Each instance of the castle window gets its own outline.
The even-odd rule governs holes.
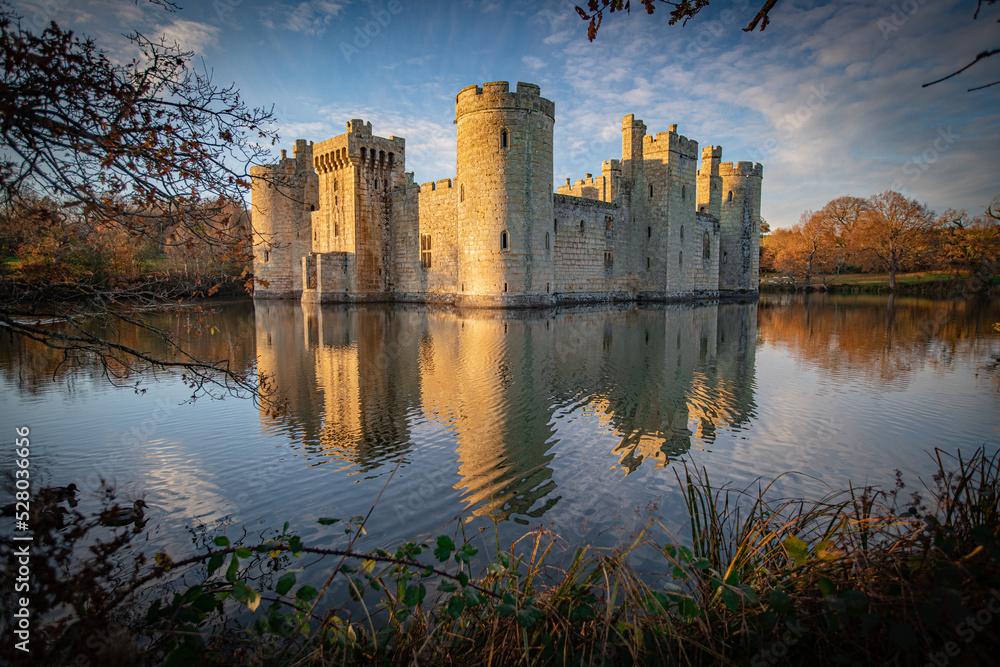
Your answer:
[[[651,226],[648,226],[647,229],[647,238],[650,239],[651,237]]]
[[[704,213],[705,211],[705,206],[703,205],[699,207],[699,212]]]
[[[432,242],[430,234],[420,234],[420,258],[421,266],[425,269],[431,268],[431,260]]]
[[[504,251],[509,250],[509,237],[508,232],[505,230],[501,232],[501,250]]]
[[[711,248],[710,243],[710,237],[708,232],[706,231],[703,236],[703,259],[707,260],[710,259]]]
[[[546,251],[549,251],[550,247],[550,237],[549,232],[546,232],[545,235],[545,246],[544,246]]]
[[[613,256],[611,252],[604,252],[604,267],[608,268],[612,267],[613,263]]]
[[[378,179],[375,179],[374,184],[374,189],[377,190],[379,186],[379,182]]]
[[[333,188],[335,192],[338,190],[338,180],[335,179],[334,182],[334,188]]]
[[[554,219],[553,224],[553,233],[557,233],[557,227],[558,223],[557,219]]]
[[[606,216],[605,221],[605,230],[608,235],[612,234],[613,228],[613,220],[610,216]]]
[[[460,184],[460,202],[464,202],[465,196],[464,188],[464,184]]]
[[[362,166],[367,160],[367,149],[364,147],[362,147],[360,153]]]
[[[652,258],[648,257],[646,259],[646,267],[647,271],[650,270],[651,266],[651,259]]]
[[[264,251],[264,256],[263,258],[264,262],[268,262],[269,260],[269,252],[266,248]]]
[[[728,193],[728,202],[732,202],[733,200],[733,192],[730,190]]]
[[[722,260],[724,264],[727,263],[728,258],[728,254],[729,253],[725,252],[723,254]]]
[[[680,230],[680,240],[683,241],[684,237],[684,227],[685,226],[681,225]]]
[[[585,230],[585,225],[584,220],[581,220],[580,223],[580,233],[583,234]]]
[[[335,223],[334,228],[334,236],[339,236],[339,223]]]
[[[388,155],[388,167],[390,171],[393,169],[394,163],[394,154],[390,152]]]
[[[335,195],[335,206],[339,205],[338,204],[338,196]]]
[[[649,186],[649,197],[652,198],[653,196],[653,186],[651,183]]]
[[[679,266],[682,266],[683,264],[683,251],[679,251]]]
[[[685,200],[686,198],[686,185],[682,185],[682,193],[681,191],[682,196],[682,200]]]
[[[506,293],[508,290],[508,284],[505,282],[503,285],[503,291]],[[506,323],[505,325],[505,332],[506,330]]]
[[[508,132],[505,127],[501,132],[501,149],[507,149],[509,146],[509,136]]]

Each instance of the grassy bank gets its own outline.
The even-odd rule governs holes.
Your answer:
[[[98,522],[80,518],[40,536],[34,574],[39,611],[62,610],[57,619],[35,625],[32,651],[39,664],[298,665],[362,664],[525,665],[546,664],[868,664],[925,665],[939,655],[966,664],[988,664],[996,653],[1000,607],[1000,556],[998,498],[1000,455],[980,449],[965,459],[935,454],[938,471],[919,492],[907,495],[899,481],[893,489],[853,488],[812,501],[776,499],[765,484],[738,490],[715,488],[705,472],[679,468],[676,479],[686,499],[691,539],[680,541],[652,516],[613,551],[580,545],[555,558],[566,545],[550,531],[536,528],[484,564],[458,524],[454,532],[387,551],[355,552],[354,545],[368,518],[321,519],[319,524],[350,538],[345,549],[324,548],[322,536],[307,544],[287,526],[264,543],[240,544],[218,535],[194,555],[121,558],[133,532],[106,533],[83,560],[70,558],[72,545],[97,536]],[[319,587],[298,582],[304,567],[321,575]],[[334,600],[335,581],[345,580],[350,596]],[[643,571],[632,565],[642,551]],[[14,588],[4,580],[3,596]],[[170,582],[170,593],[156,586]],[[2,650],[11,658],[10,641]]]
[[[991,286],[980,280],[970,278],[968,273],[961,273],[956,277],[955,273],[928,271],[897,274],[897,294],[945,296],[988,289],[996,289],[1000,284],[1000,276],[994,276]],[[837,275],[817,275],[810,280],[809,291],[826,291],[836,293],[856,293],[887,294],[891,293],[888,274],[866,273],[854,273]],[[771,292],[786,292],[806,289],[802,280],[793,280],[785,276],[774,274],[761,274],[760,291]]]

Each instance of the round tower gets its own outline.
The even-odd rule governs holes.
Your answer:
[[[513,93],[506,81],[467,86],[456,95],[458,219],[458,305],[485,307],[547,305],[553,304],[552,289],[554,284],[553,151],[554,103],[540,96],[538,85],[518,82]]]
[[[742,162],[734,163],[728,162],[719,164],[719,174],[721,181],[722,199],[720,209],[720,248],[719,293],[734,295],[758,292],[760,212],[763,167],[760,163]]]
[[[254,298],[300,298],[302,293],[302,258],[310,254],[312,247],[311,214],[318,203],[318,179],[312,167],[312,145],[303,140],[296,140],[293,158],[288,158],[285,150],[281,150],[281,158],[277,164],[251,167],[251,221],[253,232],[254,271],[255,279]]]

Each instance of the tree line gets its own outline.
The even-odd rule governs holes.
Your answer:
[[[889,288],[895,291],[899,272],[933,270],[953,272],[956,279],[964,277],[983,285],[988,284],[997,272],[1000,253],[1000,194],[982,213],[973,215],[965,210],[950,209],[938,215],[926,205],[895,191],[885,191],[866,198],[843,196],[832,200],[817,211],[804,211],[799,223],[790,228],[775,229],[761,239],[761,271],[777,273],[791,281],[795,287],[807,289],[815,279],[825,286],[846,272],[875,272],[888,274]]]

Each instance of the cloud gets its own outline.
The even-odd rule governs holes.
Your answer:
[[[296,5],[276,5],[262,9],[262,24],[268,29],[282,29],[300,33],[311,36],[319,36],[323,34],[334,17],[338,16],[345,6],[346,2],[335,2],[327,0],[313,0],[305,2],[301,2]]]
[[[207,47],[217,45],[218,38],[220,31],[218,27],[187,20],[176,20],[159,30],[167,42],[176,42],[182,50],[203,53]]]
[[[528,55],[522,56],[522,62],[529,68],[535,71],[542,69],[546,66],[546,62],[540,58],[534,56]]]

